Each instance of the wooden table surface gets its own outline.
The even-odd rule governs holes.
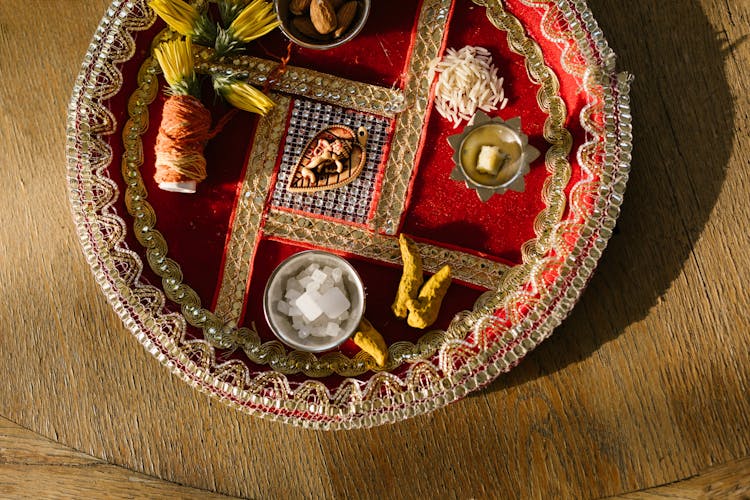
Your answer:
[[[261,498],[330,497],[567,497],[586,498],[628,494],[627,498],[710,495],[745,497],[750,496],[750,264],[750,185],[749,152],[750,4],[744,0],[591,1],[591,7],[619,57],[619,67],[637,75],[632,91],[636,144],[627,198],[616,234],[581,302],[552,338],[486,390],[428,415],[385,427],[348,432],[311,432],[247,416],[189,388],[154,360],[125,329],[98,289],[75,237],[66,192],[64,147],[67,102],[85,50],[109,0],[2,0],[0,8],[0,379],[0,496],[176,496],[205,498],[208,492]]]

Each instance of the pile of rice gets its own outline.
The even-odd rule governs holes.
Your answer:
[[[440,74],[435,89],[435,105],[438,112],[457,127],[464,120],[469,121],[478,109],[487,112],[505,108],[507,104],[503,89],[503,78],[498,77],[496,68],[492,63],[491,53],[483,47],[466,46],[458,50],[448,49],[441,61],[436,60],[431,64],[428,77],[431,82],[436,72]]]

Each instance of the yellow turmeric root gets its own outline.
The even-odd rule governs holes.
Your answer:
[[[408,313],[407,305],[407,301],[418,297],[419,289],[423,282],[422,260],[415,243],[402,234],[399,237],[399,243],[403,264],[403,271],[395,299],[392,305],[392,310],[397,317],[405,319]]]
[[[384,366],[388,356],[388,349],[382,336],[372,325],[367,319],[363,318],[360,323],[359,328],[352,339],[356,345],[373,357],[378,366]]]
[[[451,266],[445,265],[426,282],[419,293],[417,299],[410,299],[405,303],[409,312],[407,321],[408,325],[417,328],[423,329],[428,327],[436,321],[440,308],[443,299],[451,282]]]

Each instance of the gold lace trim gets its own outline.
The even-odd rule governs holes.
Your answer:
[[[391,150],[384,171],[379,201],[370,226],[377,232],[384,232],[390,235],[395,235],[405,205],[407,192],[414,168],[422,130],[429,105],[429,95],[431,83],[425,76],[432,60],[438,56],[443,37],[446,31],[449,10],[451,5],[451,0],[425,0],[418,22],[415,42],[407,74],[404,92],[407,100],[405,109],[398,117],[395,124],[395,132],[391,145]]]
[[[542,197],[546,206],[537,216],[534,223],[536,239],[525,243],[522,248],[523,263],[530,266],[538,264],[538,258],[550,251],[550,238],[556,224],[560,222],[566,206],[564,189],[570,179],[571,171],[568,156],[572,147],[572,135],[563,127],[568,109],[559,93],[559,82],[555,74],[544,62],[544,56],[540,46],[525,34],[523,26],[518,19],[506,11],[500,2],[481,0],[472,0],[477,4],[486,7],[490,21],[499,28],[507,32],[507,38],[510,49],[525,58],[525,67],[530,80],[540,86],[537,96],[538,106],[549,115],[545,122],[543,132],[544,137],[551,145],[546,154],[545,163],[550,176],[545,179],[542,190]]]
[[[237,202],[233,224],[225,253],[226,257],[214,312],[227,325],[233,328],[237,327],[243,309],[247,282],[252,264],[257,241],[260,234],[261,220],[280,144],[285,134],[285,122],[292,99],[277,94],[272,97],[276,104],[268,114],[260,119],[258,125],[247,164],[241,192]]]
[[[566,23],[563,12],[559,6],[546,0],[521,0],[522,3],[532,8],[543,9],[544,13],[541,24],[543,34],[550,40],[557,43],[562,49],[561,63],[565,71],[581,80],[589,67],[584,56],[580,52],[576,50],[575,45],[571,43],[565,32]]]
[[[277,92],[306,97],[311,99],[386,117],[393,117],[404,108],[404,95],[401,91],[346,79],[300,67],[288,66],[287,70],[271,88]],[[234,76],[261,87],[267,83],[267,74],[277,66],[276,62],[252,56],[223,57],[217,61],[213,60],[214,49],[194,45],[196,64],[196,70],[200,73]]]
[[[358,227],[321,219],[315,219],[277,209],[270,211],[263,229],[265,234],[293,241],[315,245],[350,253],[378,261],[401,265],[401,256],[397,237],[379,234]],[[423,267],[430,272],[435,272],[445,264],[450,264],[453,276],[458,280],[488,289],[492,289],[509,266],[494,261],[463,252],[417,242],[423,261]]]

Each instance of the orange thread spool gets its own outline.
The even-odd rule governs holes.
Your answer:
[[[221,119],[215,128],[211,130],[211,114],[197,98],[189,95],[172,95],[165,101],[162,118],[155,146],[156,158],[154,179],[163,189],[181,192],[194,192],[196,184],[206,179],[206,162],[203,153],[207,141],[216,135],[231,118],[236,110],[232,110]]]
[[[211,117],[209,112],[197,98],[187,95],[173,95],[168,98],[164,105],[162,118],[155,146],[156,158],[156,168],[154,179],[162,187],[177,183],[194,186],[206,178],[206,162],[202,152],[209,137]]]
[[[170,191],[193,193],[197,185],[206,178],[206,162],[203,152],[207,142],[220,132],[238,110],[234,109],[225,114],[211,131],[211,114],[199,100],[191,95],[172,95],[165,102],[160,126],[155,146],[156,157],[154,178],[161,188]],[[291,56],[292,42],[287,45],[287,55],[281,59],[279,65],[270,73],[263,92],[267,94],[271,87],[285,72]]]

